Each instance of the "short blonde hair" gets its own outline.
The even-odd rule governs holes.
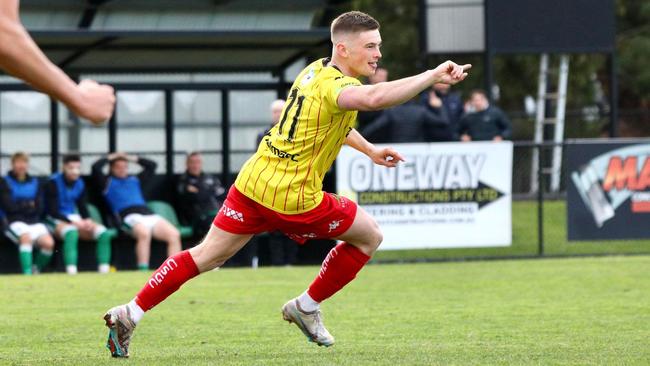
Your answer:
[[[26,161],[24,162],[29,162],[30,157],[28,156],[30,155],[25,152],[19,151],[20,152],[15,152],[11,157],[11,162],[12,164],[19,160]]]

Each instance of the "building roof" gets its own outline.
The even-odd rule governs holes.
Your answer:
[[[279,71],[313,50],[329,45],[329,29],[319,25],[318,16],[329,3],[324,0],[177,0],[59,0],[55,2],[40,0],[22,0],[21,5],[21,19],[32,36],[52,61],[70,73],[170,72]]]

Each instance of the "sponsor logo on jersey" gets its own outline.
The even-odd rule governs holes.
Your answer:
[[[272,153],[282,159],[289,159],[295,162],[298,162],[297,157],[301,154],[292,154],[282,150],[278,148],[273,145],[272,144],[269,138],[268,137],[265,141],[267,146]]]

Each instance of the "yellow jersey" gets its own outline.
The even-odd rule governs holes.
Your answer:
[[[293,84],[279,122],[264,136],[256,152],[243,166],[235,182],[236,188],[243,194],[262,205],[274,211],[286,214],[297,214],[309,211],[317,206],[323,198],[322,183],[325,174],[331,166],[339,152],[356,119],[357,111],[348,111],[340,109],[337,102],[340,92],[347,87],[361,85],[358,79],[346,76],[336,66],[327,66],[329,59],[320,59],[307,66],[298,76]]]

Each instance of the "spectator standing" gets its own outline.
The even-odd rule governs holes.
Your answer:
[[[202,166],[203,161],[202,156],[199,152],[191,152],[186,159],[186,170],[179,178],[177,186],[177,192],[179,199],[180,215],[193,226],[194,232],[199,233],[205,232],[210,228],[213,218],[221,207],[224,199],[225,189],[219,179],[215,176],[204,172]]]
[[[141,157],[131,156],[124,153],[113,153],[93,163],[92,174],[97,185],[101,190],[110,210],[127,226],[129,232],[136,240],[136,254],[138,270],[148,270],[149,266],[151,238],[166,242],[168,256],[173,255],[181,250],[180,234],[177,228],[160,216],[153,213],[147,206],[142,192],[141,183],[153,176],[156,168],[156,162]],[[128,162],[138,163],[143,169],[137,176],[128,175]],[[103,174],[103,167],[109,163],[109,176]]]
[[[87,207],[86,189],[84,181],[80,178],[81,160],[79,155],[74,154],[63,156],[63,171],[51,176],[45,187],[45,198],[47,218],[48,223],[55,236],[63,241],[63,257],[67,274],[77,274],[78,244],[79,239],[86,241],[97,241],[96,252],[99,273],[109,273],[111,250],[111,236],[106,227],[93,221],[90,217]]]
[[[375,143],[385,143],[424,142],[451,141],[453,136],[449,126],[449,121],[443,108],[429,108],[417,103],[409,103],[387,109],[374,121],[359,132],[369,141]]]
[[[458,132],[460,121],[464,113],[464,107],[460,93],[451,91],[451,86],[443,83],[436,83],[426,92],[422,94],[420,102],[432,111],[438,113],[438,109],[443,109],[449,122],[449,128],[453,136],[451,140],[455,141],[459,140]]]
[[[511,134],[511,124],[507,116],[498,107],[490,105],[485,92],[481,90],[475,90],[470,94],[469,106],[473,112],[467,113],[461,120],[459,131],[461,137],[461,141],[489,141],[487,140],[499,141],[510,138]]]
[[[442,83],[435,83],[432,89],[436,95],[440,98],[449,118],[451,126],[457,129],[464,112],[463,100],[462,100],[460,92],[452,91],[450,85]]]
[[[54,247],[54,240],[41,220],[43,209],[42,198],[42,186],[37,178],[28,175],[29,165],[29,156],[22,152],[16,152],[11,158],[12,168],[0,183],[0,202],[8,223],[6,235],[19,246],[19,258],[23,274],[30,275],[35,271],[40,272],[51,260]],[[39,250],[33,264],[33,246],[37,246]]]

